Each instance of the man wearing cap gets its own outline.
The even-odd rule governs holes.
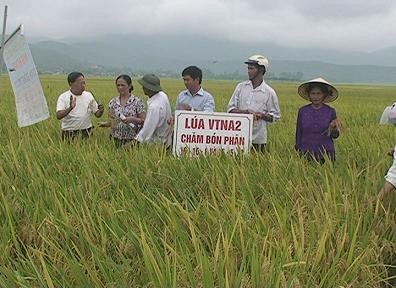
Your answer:
[[[141,143],[151,142],[164,144],[166,146],[171,146],[171,139],[172,131],[167,121],[171,116],[171,109],[168,97],[162,90],[160,84],[160,80],[155,74],[146,74],[137,82],[142,85],[145,96],[146,94],[149,98],[147,104],[147,112],[143,127],[134,139]]]
[[[261,55],[253,55],[244,63],[248,65],[248,74],[249,80],[242,82],[237,85],[233,94],[228,104],[227,112],[232,113],[238,113],[251,114],[254,116],[254,120],[252,138],[253,148],[264,153],[267,141],[267,123],[274,122],[280,118],[280,110],[276,93],[270,86],[266,84],[263,77],[268,68],[268,62],[267,58]]]
[[[182,71],[182,76],[185,85],[187,89],[181,92],[177,97],[175,110],[201,111],[209,112],[213,112],[215,109],[215,104],[213,96],[201,87],[202,77],[202,70],[195,66],[189,66]]]

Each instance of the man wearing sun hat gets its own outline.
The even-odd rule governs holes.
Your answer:
[[[267,124],[273,122],[274,122],[280,118],[280,110],[277,95],[271,87],[264,82],[264,75],[267,70],[269,65],[268,60],[265,56],[259,55],[253,55],[244,63],[248,65],[248,72],[249,80],[239,83],[236,87],[228,104],[227,112],[232,113],[238,113],[251,114],[254,116],[254,120],[252,138],[253,147],[256,151],[260,151],[264,152],[266,148],[267,138]]]
[[[298,88],[298,94],[306,100],[310,101],[310,103],[300,108],[298,112],[296,130],[296,142],[295,147],[298,152],[309,160],[315,160],[323,164],[327,156],[331,161],[335,161],[335,149],[333,140],[339,136],[340,121],[337,118],[335,109],[326,104],[337,99],[338,93],[336,88],[323,78],[316,78],[301,84]]]
[[[135,138],[139,143],[151,142],[163,144],[170,147],[172,131],[167,121],[171,115],[171,109],[168,97],[162,90],[160,84],[160,80],[155,74],[147,74],[137,81],[141,84],[145,95],[149,97],[147,104],[147,112],[143,127]]]

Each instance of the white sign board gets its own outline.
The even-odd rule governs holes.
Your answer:
[[[22,32],[22,28],[20,26],[8,39],[4,46],[3,58],[9,72],[10,79],[15,96],[18,124],[19,127],[23,127],[37,123],[48,118],[49,116],[48,107],[33,59],[27,42]]]
[[[253,122],[253,116],[249,114],[240,114],[211,112],[185,111],[175,110],[175,116],[173,146],[173,154],[177,156],[184,155],[209,155],[221,152],[230,153],[234,154],[239,152],[248,153],[251,145]]]

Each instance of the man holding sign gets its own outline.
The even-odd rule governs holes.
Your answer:
[[[182,71],[182,76],[186,89],[179,94],[176,101],[176,110],[199,111],[210,112],[214,112],[215,108],[215,104],[213,96],[201,87],[202,79],[202,70],[195,66],[189,66]]]
[[[62,140],[68,140],[73,139],[79,136],[86,138],[90,137],[92,126],[90,115],[93,113],[96,117],[101,117],[104,110],[103,104],[98,104],[93,95],[84,89],[86,84],[84,75],[80,72],[73,72],[69,74],[67,79],[70,87],[70,89],[59,96],[57,103],[57,109],[56,113],[57,119],[62,121],[61,127],[62,131]]]
[[[252,143],[255,150],[263,152],[265,151],[267,140],[267,123],[274,122],[280,118],[280,110],[276,93],[270,86],[265,83],[263,76],[268,69],[269,64],[267,58],[261,55],[253,55],[244,63],[248,65],[248,72],[249,80],[242,82],[237,85],[228,105],[227,112],[232,113],[252,114],[254,118],[252,139]]]

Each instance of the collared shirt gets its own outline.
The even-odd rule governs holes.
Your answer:
[[[276,93],[272,88],[263,81],[259,86],[254,89],[251,81],[250,80],[239,83],[236,87],[228,104],[227,113],[234,109],[246,110],[249,109],[256,112],[267,113],[273,116],[273,121],[277,121],[280,117],[280,110]],[[257,120],[254,120],[253,126],[252,139],[252,144],[263,144],[267,143],[267,121],[261,119]]]
[[[177,97],[175,110],[183,110],[183,109],[181,104],[187,104],[192,107],[192,109],[196,111],[213,112],[215,109],[215,104],[213,96],[209,93],[201,88],[200,89],[196,94],[192,95],[190,91],[188,89],[181,92]]]
[[[131,94],[127,101],[125,105],[121,105],[120,96],[113,97],[109,103],[109,112],[112,118],[116,119],[120,119],[122,113],[126,117],[133,116],[137,117],[137,115],[144,112],[145,105],[141,99]],[[137,132],[143,127],[140,125],[128,124],[121,121],[117,121],[116,125],[112,126],[111,131],[111,136],[118,139],[135,139]]]
[[[168,96],[164,92],[160,91],[147,100],[147,113],[143,127],[138,134],[135,139],[140,142],[150,142],[161,143],[166,145],[170,145],[171,143],[172,130],[170,125],[168,124],[168,120],[171,116],[171,108],[169,102]]]
[[[64,110],[70,107],[70,96],[73,96],[76,100],[76,106],[72,109],[68,115],[61,119],[61,130],[78,130],[87,129],[92,127],[91,118],[91,114],[98,112],[98,104],[91,93],[87,91],[83,91],[82,95],[75,95],[69,90],[59,96],[57,103],[56,111]]]

